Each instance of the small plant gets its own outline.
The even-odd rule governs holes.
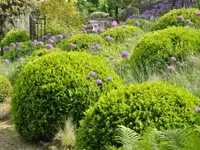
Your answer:
[[[76,136],[75,133],[75,128],[74,126],[71,118],[69,118],[66,122],[65,120],[64,128],[59,128],[59,130],[57,134],[55,135],[54,140],[61,148],[66,148],[70,150],[72,150],[72,149],[75,145]]]
[[[6,100],[6,98],[10,97],[12,92],[12,86],[9,80],[7,80],[9,79],[1,75],[0,76],[0,102],[2,102]]]

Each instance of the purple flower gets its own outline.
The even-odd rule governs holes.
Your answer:
[[[61,35],[63,36],[63,39],[67,38],[66,34]]]
[[[10,49],[10,47],[9,46],[5,46],[3,49],[3,51],[9,51]]]
[[[15,47],[15,44],[13,43],[10,44],[11,47]]]
[[[176,67],[174,66],[168,66],[168,70],[171,71],[175,71],[176,69]]]
[[[200,17],[200,12],[197,12],[196,15],[198,17]]]
[[[56,37],[59,39],[63,39],[63,35],[60,34]]]
[[[121,57],[124,58],[128,58],[129,57],[129,53],[127,51],[123,51],[125,52],[122,52]]]
[[[34,40],[33,43],[35,44],[39,41],[36,40]]]
[[[22,49],[19,47],[16,48],[17,51],[21,51]]]
[[[8,59],[4,59],[3,61],[5,64],[9,64],[9,60]]]
[[[110,60],[114,60],[115,59],[114,56],[110,56],[109,59]]]
[[[46,36],[47,36],[48,39],[49,37],[50,39],[51,35],[49,32]]]
[[[43,42],[41,41],[39,41],[38,44],[39,46],[43,46]]]
[[[178,21],[184,21],[184,17],[183,16],[179,16],[178,19]]]
[[[108,81],[113,81],[113,78],[111,77],[109,77],[105,80]]]
[[[95,45],[94,46],[95,49],[100,49],[100,45],[97,44]]]
[[[111,25],[113,27],[117,27],[118,25],[119,24],[115,21],[113,21]]]
[[[105,31],[102,29],[98,29],[98,33],[103,33]]]
[[[170,60],[170,61],[175,62],[177,59],[175,57],[171,57]]]
[[[19,62],[23,62],[25,60],[23,58],[19,58],[18,60]]]
[[[95,77],[97,75],[96,72],[90,72],[89,75],[91,77]]]
[[[19,47],[21,45],[19,44],[21,43],[17,42],[16,41],[15,46]]]
[[[91,49],[96,50],[96,47],[94,46],[91,47],[93,48]]]
[[[186,22],[187,24],[191,24],[191,20],[189,19],[187,19]]]
[[[109,24],[109,22],[108,21],[104,21],[104,24],[105,26]]]
[[[48,38],[45,34],[42,38],[44,41],[48,39]]]
[[[70,42],[69,47],[74,48],[76,47],[76,44],[71,43]]]
[[[114,42],[114,39],[112,37],[108,36],[106,36],[106,40],[110,42]]]
[[[56,41],[56,38],[53,36],[51,36],[51,39],[54,41]]]
[[[124,24],[123,23],[122,28],[126,28],[126,25]]]
[[[136,20],[134,24],[136,25],[134,26],[139,26],[140,24],[138,20]]]
[[[46,48],[48,49],[52,49],[54,47],[50,44],[46,44]]]
[[[194,110],[195,114],[196,113],[200,112],[200,107],[196,107]]]
[[[73,36],[75,34],[72,32],[71,31],[70,36]]]
[[[93,28],[96,28],[100,25],[97,24],[92,25],[95,27]]]
[[[51,39],[49,39],[48,42],[49,44],[53,44],[51,43],[55,42]]]
[[[102,84],[102,80],[98,79],[95,81],[97,85],[101,85]]]

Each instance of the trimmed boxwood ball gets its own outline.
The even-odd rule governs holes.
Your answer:
[[[165,62],[166,63],[170,63],[169,59],[173,56],[174,57],[178,59],[176,60],[182,60],[189,55],[197,53],[200,51],[200,35],[199,31],[194,29],[181,27],[169,27],[169,28],[162,30],[157,31],[146,35],[139,41],[135,47],[133,52],[130,58],[130,62],[135,66],[139,66],[137,67],[144,66],[142,67],[152,65],[163,68],[164,66],[166,70]]]
[[[137,27],[127,25],[125,28],[121,26],[115,27],[116,28],[111,28],[107,30],[100,35],[104,38],[107,38],[105,37],[109,36],[115,39],[113,40],[116,42],[123,42],[128,38],[135,36],[139,34],[144,34],[143,30]]]
[[[9,31],[1,42],[1,46],[3,47],[6,46],[10,46],[11,43],[22,42],[28,41],[30,40],[29,35],[25,30],[12,30],[10,31]]]
[[[89,108],[86,112],[85,117],[81,122],[81,126],[78,130],[77,141],[77,150],[81,149],[94,150],[105,150],[105,147],[109,145],[117,145],[115,142],[115,131],[118,125],[123,125],[132,129],[138,133],[142,133],[147,127],[154,127],[160,130],[165,129],[173,129],[187,127],[194,124],[194,108],[200,104],[200,99],[196,97],[179,87],[175,87],[165,82],[152,82],[154,83],[149,83],[130,85],[126,87],[122,87],[112,91],[106,96],[102,96],[98,102],[93,106]]]
[[[26,65],[16,81],[14,88],[14,92],[12,100],[12,114],[16,129],[24,138],[34,140],[51,139],[55,132],[58,126],[62,124],[66,118],[72,116],[75,124],[79,127],[79,122],[84,116],[83,112],[96,102],[100,95],[104,94],[121,84],[121,80],[108,65],[106,61],[96,56],[92,56],[84,52],[60,52],[48,54]],[[112,77],[114,81],[106,81],[107,77]],[[96,80],[101,80],[102,84],[96,83]]]
[[[200,17],[199,19],[196,15],[197,12],[200,12],[200,10],[193,8],[183,8],[179,9],[174,9],[170,11],[158,19],[158,21],[152,25],[151,29],[152,31],[165,29],[166,28],[170,26],[185,26],[189,24],[185,21],[189,19],[190,19],[192,23],[191,22],[190,26],[193,26],[197,28],[200,28]],[[179,17],[182,16],[184,20],[182,21],[181,21],[177,18]]]
[[[100,36],[95,34],[77,34],[79,35],[75,35],[69,38],[62,41],[60,45],[60,47],[62,50],[73,51],[89,51],[89,50],[93,48],[91,47],[97,44],[101,47],[102,47],[108,43]],[[75,44],[75,46],[70,46],[70,43]]]
[[[2,102],[7,98],[11,96],[12,90],[12,86],[10,82],[7,77],[5,77],[1,75],[0,76],[0,102]]]

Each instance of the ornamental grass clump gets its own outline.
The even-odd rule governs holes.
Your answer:
[[[147,83],[131,85],[121,87],[116,90],[112,90],[108,95],[102,96],[98,102],[93,106],[88,109],[85,114],[85,118],[81,121],[81,125],[77,132],[77,149],[97,150],[105,150],[108,145],[112,145],[119,146],[115,140],[115,132],[119,124],[120,125],[124,125],[132,129],[138,133],[143,133],[146,129],[150,127],[157,128],[158,130],[169,129],[174,129],[181,128],[190,127],[195,124],[195,113],[193,109],[200,105],[200,99],[194,96],[183,89],[179,87],[172,86],[171,84],[164,82],[154,82],[152,83]]]
[[[71,117],[76,125],[79,126],[79,122],[84,116],[83,112],[96,102],[102,94],[105,94],[111,90],[117,88],[121,81],[119,77],[115,73],[108,65],[106,60],[104,60],[97,56],[92,56],[84,52],[60,52],[48,54],[26,65],[20,74],[15,84],[13,97],[12,98],[12,114],[14,123],[17,131],[26,139],[38,140],[45,139],[51,139],[56,131],[56,127],[63,124],[65,118]],[[107,77],[113,77],[113,82],[106,82]]]
[[[199,31],[194,29],[181,27],[169,27],[169,28],[151,33],[148,34],[143,37],[136,45],[132,54],[131,53],[130,62],[134,67],[141,67],[153,66],[158,69],[162,69],[166,67],[166,65],[170,65],[169,62],[170,64],[169,58],[174,57],[181,61],[184,61],[186,57],[190,55],[199,53],[200,51],[200,35]]]
[[[12,91],[12,86],[10,82],[7,77],[5,77],[1,75],[0,76],[0,102],[2,102],[6,100],[7,97],[8,99],[11,95]]]
[[[120,43],[125,41],[128,38],[136,36],[138,34],[144,34],[143,30],[137,27],[132,26],[128,26],[127,24],[126,28],[125,28],[121,26],[115,27],[116,28],[111,28],[107,30],[100,35],[104,38],[105,38],[109,41],[107,38],[107,37],[111,37],[113,38],[115,42],[120,42]]]

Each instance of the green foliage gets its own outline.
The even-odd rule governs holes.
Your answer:
[[[176,9],[172,10],[164,15],[160,18],[159,18],[157,22],[153,24],[151,30],[161,30],[167,28],[169,26],[186,26],[187,24],[185,20],[190,19],[192,23],[191,26],[193,26],[199,28],[200,26],[200,17],[199,19],[196,15],[196,12],[199,12],[200,10],[193,8],[183,8],[179,9]],[[184,21],[179,21],[178,18],[179,16],[183,16],[184,17]]]
[[[110,37],[114,38],[115,42],[123,42],[128,38],[135,36],[138,34],[142,34],[144,33],[140,28],[131,26],[127,26],[124,28],[120,26],[113,28],[111,28],[101,34],[101,35],[104,39],[106,36],[110,36]]]
[[[83,52],[60,52],[58,53],[53,53],[44,56],[25,66],[15,84],[13,97],[12,100],[12,114],[16,129],[24,138],[37,140],[44,139],[50,139],[56,131],[57,125],[61,125],[64,123],[64,119],[72,116],[75,124],[79,127],[79,120],[83,118],[84,116],[83,112],[96,102],[101,95],[106,93],[121,84],[121,81],[117,75],[111,69],[106,62],[106,61],[96,56],[92,56]],[[95,71],[98,75],[94,77],[88,77],[88,75],[91,71]],[[94,82],[98,78],[102,80],[103,84],[98,85]],[[110,82],[106,81],[107,77],[112,77],[114,80]]]
[[[22,30],[13,30],[9,32],[8,32],[2,41],[1,44],[2,47],[6,46],[10,46],[11,43],[22,42],[28,41],[29,39],[29,35],[26,31]]]
[[[10,82],[7,77],[5,77],[1,75],[0,76],[0,102],[2,102],[7,98],[11,96],[12,91],[12,87]]]
[[[108,13],[96,11],[96,12],[91,13],[90,16],[90,17],[95,19],[96,18],[108,18],[109,16],[109,14]]]
[[[134,22],[135,24],[135,21],[139,21],[140,25],[139,27],[145,31],[149,31],[152,25],[152,23],[146,20],[142,19],[138,19],[132,18],[134,19],[129,19],[126,21],[126,25],[130,25],[135,26]]]
[[[47,21],[50,23],[53,21],[62,26],[63,25],[69,27],[79,27],[82,25],[82,21],[79,13],[76,8],[74,3],[72,2],[67,2],[64,0],[49,0],[47,1],[43,1],[39,7],[39,11],[44,15],[47,17]]]
[[[145,131],[143,135],[138,134],[134,131],[122,125],[117,129],[117,141],[123,145],[123,147],[122,145],[123,150],[196,150],[200,149],[200,147],[198,143],[200,142],[200,137],[195,134],[192,132],[185,129],[167,130],[163,131],[159,131],[155,129],[149,128]]]
[[[168,83],[162,82],[155,82],[153,83],[146,83],[142,84],[130,85],[126,87],[120,87],[119,90],[114,90],[105,96],[102,96],[98,102],[93,106],[89,108],[86,112],[85,118],[81,122],[81,126],[78,130],[77,143],[77,148],[90,150],[97,149],[101,150],[105,149],[105,145],[116,145],[114,138],[114,133],[118,125],[122,124],[132,129],[138,133],[142,133],[147,127],[154,127],[158,129],[173,129],[185,127],[189,126],[194,124],[195,120],[193,108],[200,104],[200,99],[187,92],[181,88],[172,86]]]
[[[60,47],[62,50],[73,51],[83,51],[87,50],[88,51],[92,49],[92,45],[93,46],[96,44],[100,45],[100,47],[101,47],[107,44],[107,43],[101,36],[94,34],[79,34],[77,35],[76,35],[62,41],[60,45]],[[70,48],[69,44],[71,43],[75,44],[78,46],[74,48]]]
[[[142,38],[135,47],[133,52],[130,58],[130,63],[134,64],[132,65],[137,67],[144,66],[153,66],[153,65],[161,68],[166,67],[162,64],[167,64],[170,62],[169,60],[172,56],[177,58],[178,60],[182,60],[189,55],[194,54],[199,52],[200,40],[199,42],[200,35],[198,30],[193,29],[189,28],[177,27],[171,27],[166,29],[147,34],[147,35]]]

